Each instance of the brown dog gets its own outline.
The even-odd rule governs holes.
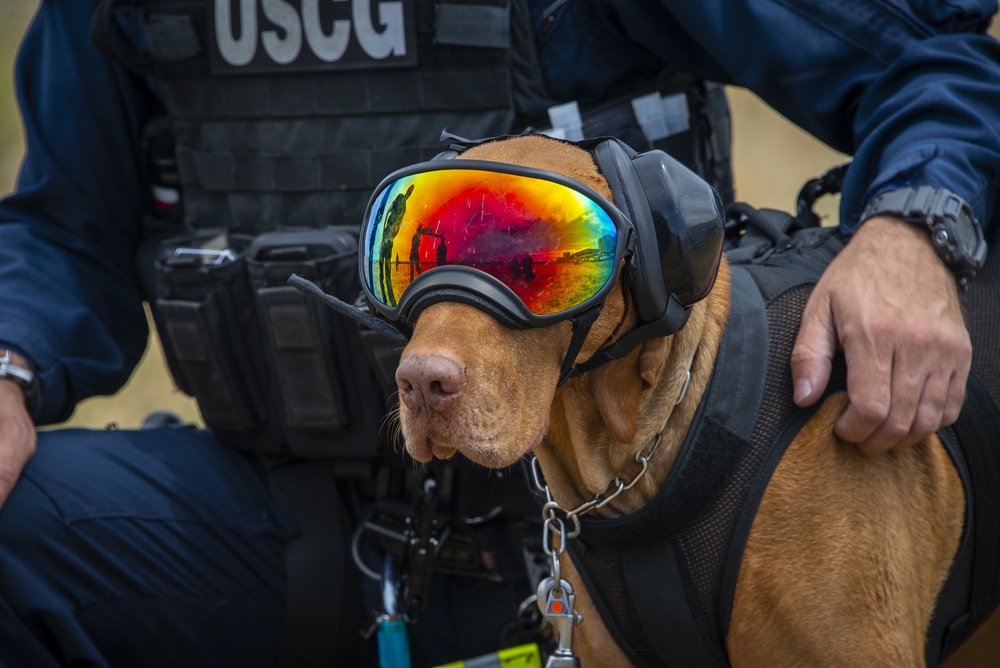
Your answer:
[[[847,402],[843,394],[832,395],[793,440],[768,486],[752,526],[738,578],[726,646],[733,666],[923,666],[925,635],[938,592],[946,578],[963,530],[964,488],[937,436],[898,452],[869,457],[834,437],[833,424]],[[636,469],[635,458],[663,431],[647,477],[596,513],[610,517],[631,514],[649,501],[668,474],[707,386],[729,313],[729,270],[723,260],[714,289],[693,308],[687,325],[673,336],[648,340],[624,357],[556,387],[560,369],[572,333],[567,321],[542,329],[512,330],[475,308],[457,303],[437,303],[421,313],[397,370],[402,431],[409,451],[418,461],[462,455],[487,467],[508,467],[533,450],[558,505],[569,509],[604,492],[619,473],[628,478]],[[473,147],[460,157],[525,165],[562,173],[612,197],[589,152],[535,135]],[[574,635],[574,649],[586,667],[629,665],[603,623],[570,559],[563,554],[562,569],[577,595],[577,608],[585,618]],[[629,329],[635,318],[626,291],[613,291],[577,359],[582,361]],[[691,380],[679,403],[687,369]]]

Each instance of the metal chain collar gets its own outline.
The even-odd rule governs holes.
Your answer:
[[[662,429],[647,449],[636,454],[635,460],[642,466],[629,483],[617,476],[603,493],[569,511],[563,510],[553,498],[550,488],[545,482],[536,455],[531,458],[532,474],[535,486],[545,495],[546,501],[542,509],[543,525],[543,549],[549,557],[551,575],[540,582],[534,597],[539,610],[557,634],[558,646],[548,658],[545,668],[579,668],[579,661],[572,649],[573,631],[584,619],[576,610],[572,585],[561,577],[560,557],[566,549],[568,539],[577,537],[581,531],[580,516],[605,506],[621,494],[635,486],[648,472],[650,459],[658,448],[661,439]],[[572,523],[572,531],[566,532],[566,520]],[[558,535],[558,548],[554,545]]]
[[[545,495],[545,503],[542,508],[543,526],[543,547],[552,562],[553,577],[558,579],[558,558],[565,550],[566,540],[576,538],[581,531],[580,517],[590,512],[604,507],[624,492],[634,487],[646,474],[649,468],[649,461],[655,453],[661,441],[662,431],[657,433],[651,445],[645,450],[636,453],[635,460],[641,467],[631,481],[627,482],[619,475],[610,483],[606,491],[598,494],[571,510],[565,510],[554,500],[550,489],[545,481],[536,456],[532,456],[531,463],[533,479],[536,488]],[[553,548],[553,534],[558,534],[560,539],[559,549]],[[572,525],[572,530],[567,533],[564,520],[557,513],[561,513]]]
[[[630,482],[625,482],[619,474],[610,484],[607,489],[614,489],[610,493],[606,491],[568,511],[560,507],[553,497],[550,489],[544,479],[537,456],[532,456],[531,467],[534,484],[538,491],[545,495],[545,503],[542,508],[543,528],[543,548],[550,560],[552,577],[558,585],[562,583],[559,565],[559,557],[565,551],[567,539],[577,538],[581,530],[580,517],[594,510],[602,508],[626,491],[634,487],[648,472],[650,460],[658,449],[666,423],[657,433],[649,447],[636,453],[635,460],[641,467]],[[689,366],[674,405],[680,404],[686,394],[691,377],[691,371]],[[557,515],[557,511],[562,513],[572,524],[572,530],[567,534],[565,522]],[[559,535],[559,549],[553,547],[553,537],[554,533]]]
[[[609,484],[606,490],[571,510],[565,510],[555,501],[542,473],[537,456],[531,457],[531,468],[534,485],[546,498],[542,509],[543,527],[543,548],[550,561],[550,577],[543,579],[538,585],[536,594],[524,603],[534,599],[540,612],[557,633],[558,646],[548,658],[545,668],[579,668],[579,662],[572,649],[573,629],[584,620],[575,609],[575,597],[571,584],[561,577],[560,557],[565,552],[568,539],[576,538],[581,532],[580,517],[594,510],[603,508],[620,495],[635,486],[649,471],[649,462],[658,449],[666,424],[647,448],[636,453],[635,460],[641,467],[629,483],[618,476]],[[689,368],[675,404],[679,404],[686,392],[691,376]],[[566,521],[571,522],[572,528],[568,533]],[[554,546],[557,535],[559,544]]]

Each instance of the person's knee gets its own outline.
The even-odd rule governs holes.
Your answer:
[[[17,483],[6,502],[0,509],[0,564],[14,556],[27,554],[32,546],[38,542],[36,538],[43,537],[58,529],[62,522],[59,512],[48,496],[29,479],[22,477]]]
[[[266,486],[246,460],[189,434],[101,432],[69,431],[40,438],[40,446],[0,513],[0,605],[11,613],[0,623],[33,621],[24,635],[62,657],[64,650],[83,663],[112,649],[136,656],[114,665],[150,665],[150,656],[215,657],[242,651],[258,655],[258,664],[247,661],[241,665],[264,665],[277,643],[284,606],[284,538],[287,528],[267,497]],[[124,645],[117,636],[124,627],[132,628],[137,642]],[[230,641],[248,630],[256,637],[253,643]],[[221,665],[184,659],[168,665]],[[7,665],[5,649],[0,646],[0,665]],[[211,638],[202,637],[205,629],[211,630]]]
[[[30,480],[22,477],[16,485],[7,501],[0,510],[0,599],[8,604],[11,609],[37,609],[36,601],[30,599],[46,597],[49,593],[39,574],[58,567],[61,550],[57,547],[65,531],[65,523],[49,497]]]

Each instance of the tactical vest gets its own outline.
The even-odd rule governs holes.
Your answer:
[[[395,387],[393,377],[399,349],[379,345],[369,332],[364,343],[354,325],[312,303],[285,282],[293,272],[352,302],[360,291],[356,270],[357,230],[371,193],[382,178],[397,168],[432,158],[444,149],[441,132],[476,138],[550,126],[550,100],[539,73],[526,0],[391,0],[318,3],[306,0],[104,0],[91,28],[95,43],[131,69],[148,77],[162,99],[167,116],[147,128],[149,181],[157,193],[170,195],[151,204],[147,239],[137,259],[171,372],[180,389],[197,398],[205,422],[228,444],[259,451],[310,456],[370,456],[384,445],[379,430]],[[669,70],[638,80],[628,97],[575,111],[579,133],[620,136],[639,150],[655,147],[670,151],[731,196],[728,111],[722,89]],[[682,126],[671,129],[665,121],[680,101]]]
[[[569,543],[571,555],[605,624],[635,666],[700,668],[729,666],[725,643],[740,564],[750,529],[767,484],[792,438],[819,407],[800,409],[793,405],[789,358],[803,307],[823,269],[844,244],[833,229],[812,228],[789,237],[780,232],[764,242],[759,234],[730,250],[733,287],[731,309],[711,380],[678,458],[659,492],[641,511],[619,519],[583,519],[580,536]],[[951,573],[938,602],[927,640],[927,665],[938,665],[1000,604],[1000,545],[994,529],[1000,525],[1000,458],[995,437],[1000,431],[1000,375],[995,331],[989,332],[1000,294],[1000,258],[992,258],[977,284],[964,295],[975,354],[966,404],[958,424],[940,433],[967,491],[966,529]],[[847,387],[843,360],[836,362],[828,393]]]

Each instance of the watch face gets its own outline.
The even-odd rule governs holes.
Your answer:
[[[978,242],[978,238],[975,232],[976,223],[964,206],[957,214],[956,223],[956,230],[961,247],[970,252],[975,250]]]

